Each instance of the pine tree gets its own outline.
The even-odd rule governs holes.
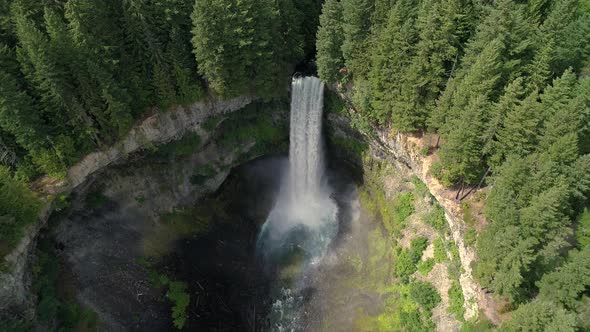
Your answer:
[[[63,61],[52,45],[48,37],[43,34],[26,16],[18,6],[13,6],[16,30],[19,41],[18,57],[28,79],[37,89],[45,111],[55,117],[54,124],[65,132],[72,130],[80,145],[86,149],[99,141],[90,116],[83,107],[75,93],[76,89],[71,84],[71,79],[67,74],[67,68],[62,67]],[[62,40],[56,37],[57,44],[61,44]]]
[[[553,272],[546,274],[539,283],[539,288],[540,292],[539,297],[542,300],[555,302],[568,309],[574,309],[579,305],[580,301],[590,285],[590,246],[586,246],[579,251],[575,250],[569,251],[567,262]]]
[[[576,318],[574,313],[569,312],[558,306],[546,301],[534,301],[521,306],[514,313],[512,319],[503,324],[500,328],[501,331],[511,332],[520,331],[548,331],[573,332],[577,330]]]
[[[345,60],[345,64],[349,71],[359,77],[366,77],[369,70],[368,66],[369,60],[367,49],[368,45],[368,38],[371,25],[370,18],[373,10],[374,0],[343,0],[341,3],[343,14],[342,20],[343,22],[342,27],[344,35],[344,40],[342,44],[342,54]]]
[[[399,79],[405,67],[408,66],[415,51],[414,47],[417,40],[417,34],[414,28],[415,16],[415,6],[412,0],[397,2],[390,12],[386,27],[380,33],[376,40],[376,45],[371,61],[371,71],[368,76],[371,84],[371,105],[374,110],[373,118],[381,124],[385,124],[392,121],[397,129],[404,130],[413,130],[406,125],[412,122],[411,114],[408,119],[407,112],[397,112],[396,104],[404,82]]]
[[[17,66],[14,63],[14,53],[9,50],[7,46],[0,46],[0,127],[15,136],[19,145],[28,150],[34,150],[43,146],[47,132],[38,110],[35,108],[34,101],[30,96],[26,94],[25,90],[21,83],[15,78],[13,73],[6,71]]]
[[[590,40],[587,38],[580,38],[577,36],[586,36],[590,34],[590,13],[582,11],[578,0],[556,0],[546,19],[540,29],[544,39],[546,42],[550,40],[555,44],[554,49],[554,58],[551,64],[551,70],[558,74],[564,72],[569,66],[577,70],[583,65],[585,60],[590,56]]]
[[[535,151],[540,124],[540,106],[538,102],[538,93],[532,93],[521,103],[507,113],[504,121],[504,125],[500,129],[497,135],[498,146],[495,159],[497,164],[509,155],[515,155],[519,157],[523,157]]]
[[[342,4],[336,0],[326,0],[323,6],[320,18],[320,25],[317,34],[317,59],[318,73],[321,79],[328,83],[335,83],[338,79],[338,72],[344,65],[344,58],[342,52],[342,46],[344,42],[343,22],[342,11]]]

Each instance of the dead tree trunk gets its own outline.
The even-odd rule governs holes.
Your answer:
[[[466,194],[462,196],[459,200],[460,201],[464,200],[469,195],[475,190],[478,190],[481,186],[483,183],[485,179],[491,170],[491,166],[490,168],[489,166],[485,173],[482,177],[480,181],[476,187],[472,187]]]

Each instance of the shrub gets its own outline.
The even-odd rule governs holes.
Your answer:
[[[332,137],[332,143],[339,148],[345,152],[350,154],[354,156],[361,156],[364,151],[367,150],[368,146],[366,143],[361,141],[354,138],[342,137]]]
[[[439,304],[441,300],[440,296],[435,288],[430,283],[426,282],[415,282],[410,285],[410,294],[411,298],[421,306],[425,311],[430,311]]]
[[[424,157],[428,156],[430,152],[430,147],[431,146],[425,145],[421,147],[419,151],[419,154]]]
[[[142,257],[137,262],[146,269],[148,273],[148,277],[153,287],[162,288],[167,288],[166,294],[166,298],[172,302],[171,314],[174,327],[180,330],[183,329],[187,319],[188,319],[188,312],[187,310],[190,303],[190,295],[187,290],[187,284],[183,282],[172,280],[165,274],[157,272],[149,259]]]
[[[399,194],[394,202],[392,207],[393,209],[392,213],[393,221],[396,225],[398,225],[402,228],[404,227],[406,219],[413,213],[415,209],[413,204],[414,196],[412,193],[408,192],[408,193]]]
[[[190,179],[190,183],[194,185],[201,185],[208,179],[217,174],[217,170],[210,164],[206,164],[201,166],[196,170],[194,175],[192,175]]]
[[[32,269],[34,279],[33,284],[33,290],[37,295],[38,301],[36,313],[38,320],[50,324],[54,324],[62,330],[70,330],[76,328],[93,328],[97,323],[97,314],[91,310],[83,308],[73,299],[64,299],[58,296],[57,288],[61,267],[58,257],[54,250],[54,245],[50,240],[42,239],[39,243],[36,253],[37,260]]]
[[[442,238],[438,237],[433,243],[434,247],[434,256],[435,262],[440,263],[441,263],[447,260],[448,258],[446,251],[446,249]]]
[[[444,233],[447,229],[448,226],[445,215],[444,210],[440,205],[436,204],[431,212],[427,214],[424,218],[424,222],[428,225],[432,227],[441,233]]]
[[[421,259],[424,251],[428,245],[428,239],[424,237],[418,237],[413,239],[412,238],[410,249],[410,255],[414,264],[418,263]]]
[[[476,243],[477,239],[477,233],[475,229],[470,227],[469,227],[465,233],[464,238],[466,245],[473,247]]]
[[[454,280],[451,286],[448,291],[449,301],[449,306],[447,310],[450,313],[454,315],[457,320],[463,321],[464,312],[464,308],[463,306],[464,302],[464,298],[462,290],[460,283],[456,280]]]
[[[434,259],[433,258],[429,258],[427,259],[419,262],[417,266],[418,271],[423,275],[426,276],[432,269],[436,263]]]
[[[158,157],[168,159],[180,159],[189,157],[200,150],[201,146],[201,140],[200,136],[196,133],[186,133],[183,137],[179,139],[157,147],[157,151],[155,155]]]
[[[452,260],[447,266],[447,272],[449,276],[450,279],[457,280],[459,279],[463,271],[460,261],[454,260]]]
[[[463,214],[463,220],[466,224],[471,226],[475,225],[476,221],[473,215],[473,214],[470,202],[464,201],[461,203],[461,207]]]
[[[420,180],[417,176],[413,175],[411,178],[411,182],[413,183],[415,187],[415,191],[418,197],[426,197],[431,194],[430,193],[428,188],[425,183]]]
[[[33,192],[28,188],[27,184],[14,178],[11,174],[9,169],[0,165],[0,248],[5,248],[4,250],[0,249],[0,255],[3,256],[10,250],[16,246],[22,237],[24,228],[28,225],[36,221],[41,204]]]
[[[590,212],[586,207],[577,219],[577,225],[575,231],[575,235],[576,241],[578,245],[578,248],[582,248],[590,244]]]
[[[460,332],[483,332],[495,330],[493,325],[490,321],[486,320],[479,320],[475,322],[468,321],[464,322],[461,328]]]
[[[214,116],[211,116],[205,120],[202,126],[206,131],[211,131],[215,129],[219,124],[222,120],[222,118]]]
[[[326,113],[334,113],[338,114],[347,115],[348,113],[348,109],[341,97],[327,88],[324,93],[324,109]]]
[[[173,302],[172,313],[173,323],[176,328],[180,330],[184,328],[188,315],[187,309],[190,302],[190,296],[186,289],[187,287],[185,283],[177,281],[172,281],[174,282],[169,282],[169,289],[166,295],[169,300]]]
[[[94,209],[98,208],[102,206],[107,202],[108,202],[109,198],[103,194],[100,190],[96,190],[98,191],[93,191],[87,194],[85,201],[85,203],[86,207],[90,209]]]
[[[395,265],[395,270],[396,274],[403,282],[407,282],[410,276],[417,270],[416,263],[412,258],[412,256],[408,250],[404,250],[402,249],[397,256],[397,259]]]

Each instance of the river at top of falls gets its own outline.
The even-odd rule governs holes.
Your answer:
[[[323,84],[317,77],[294,77],[292,84],[290,128],[289,168],[274,206],[260,232],[257,247],[258,253],[268,265],[281,270],[296,270],[295,276],[291,275],[288,282],[282,284],[275,297],[271,315],[273,330],[284,331],[297,331],[298,318],[302,309],[302,297],[300,293],[305,287],[305,274],[315,265],[319,264],[325,255],[338,230],[338,222],[337,217],[338,209],[324,175],[325,170],[322,134]]]

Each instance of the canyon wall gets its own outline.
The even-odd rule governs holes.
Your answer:
[[[68,170],[66,179],[56,179],[49,177],[42,178],[33,185],[44,203],[39,216],[39,222],[29,227],[18,246],[9,254],[3,258],[6,262],[8,269],[0,273],[0,311],[9,310],[25,314],[28,318],[32,318],[35,299],[30,291],[31,277],[27,267],[35,245],[35,240],[40,230],[46,223],[52,211],[52,202],[57,196],[71,192],[107,167],[125,163],[129,156],[140,151],[178,139],[191,132],[199,134],[202,144],[206,144],[212,133],[203,127],[206,120],[213,117],[219,117],[238,110],[251,103],[253,98],[249,96],[244,96],[222,101],[212,98],[193,104],[188,107],[179,107],[166,111],[154,110],[152,115],[146,118],[136,126],[117,144],[106,149],[89,154]],[[180,186],[179,196],[187,195],[190,189],[186,186]],[[220,185],[226,173],[220,173],[215,184]]]
[[[328,114],[328,123],[333,131],[334,136],[346,139],[355,139],[367,143],[370,147],[369,153],[372,158],[385,159],[392,163],[402,172],[409,172],[425,183],[432,195],[445,211],[445,216],[450,230],[450,234],[458,249],[463,270],[460,279],[464,297],[465,319],[475,319],[481,311],[488,319],[495,323],[500,323],[499,318],[494,308],[494,303],[490,296],[476,281],[473,276],[473,266],[477,258],[474,248],[467,245],[464,238],[467,230],[460,202],[456,199],[457,189],[444,187],[429,171],[431,166],[437,159],[436,154],[423,152],[433,145],[429,138],[381,129],[371,128],[369,133],[353,127],[350,118],[355,116],[355,109],[348,109],[349,115],[334,113]],[[358,166],[362,167],[362,159],[357,157]]]
[[[55,197],[83,187],[97,177],[113,175],[104,171],[115,166],[126,167],[134,154],[180,138],[187,133],[198,133],[203,145],[210,143],[214,131],[204,125],[207,119],[227,115],[251,103],[253,98],[246,96],[224,101],[209,99],[184,108],[180,107],[164,112],[156,111],[136,126],[117,144],[107,149],[89,154],[69,170],[65,179],[61,180],[46,177],[35,183],[34,187],[40,194],[45,203],[39,217],[39,223],[31,227],[16,249],[4,258],[10,266],[10,270],[0,273],[0,311],[10,309],[25,313],[29,318],[33,317],[35,300],[30,291],[31,279],[28,266],[39,230],[44,226],[51,212],[51,202]],[[481,310],[492,321],[497,322],[489,297],[472,277],[472,266],[476,259],[475,251],[464,242],[465,228],[462,209],[455,199],[456,191],[445,187],[429,173],[430,166],[437,157],[433,154],[425,156],[421,151],[426,144],[424,138],[382,130],[373,130],[368,134],[351,127],[349,116],[330,112],[327,116],[327,123],[332,129],[331,135],[358,139],[370,144],[372,157],[390,160],[396,167],[408,170],[426,184],[433,196],[445,210],[451,236],[459,250],[463,271],[460,280],[465,299],[465,319],[475,318]],[[213,191],[223,182],[231,167],[242,161],[238,154],[220,150],[214,143],[195,155],[188,164],[169,171],[161,181],[150,181],[146,172],[111,179],[111,188],[118,186],[117,194],[137,192],[137,188],[145,188],[147,198],[156,213],[182,203],[184,198]],[[211,160],[217,160],[218,173],[204,184],[197,188],[189,183],[188,170]],[[173,194],[159,197],[156,193],[163,182],[173,182]],[[257,142],[240,142],[244,148],[241,152],[246,152]],[[337,156],[346,159],[350,156]]]

